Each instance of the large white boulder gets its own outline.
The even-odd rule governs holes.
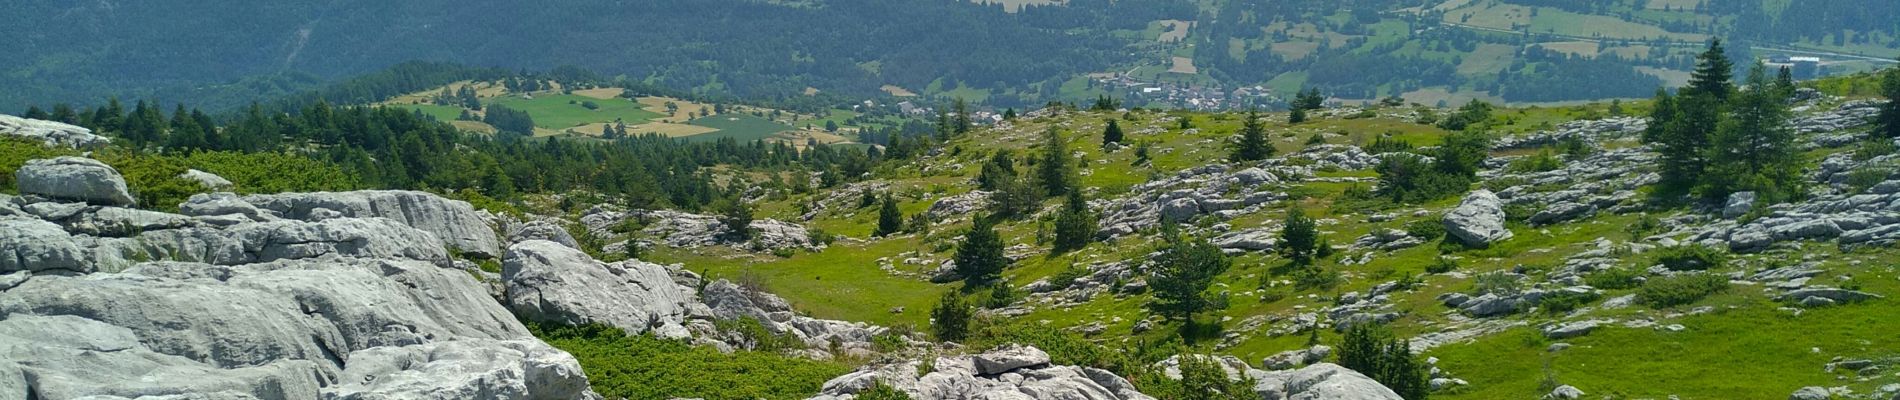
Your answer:
[[[0,135],[13,136],[42,142],[47,146],[60,146],[74,148],[94,148],[106,145],[110,142],[108,138],[94,134],[90,129],[59,122],[24,118],[8,115],[0,115]]]
[[[229,266],[174,262],[143,263],[121,273],[97,273],[77,276],[35,275],[0,295],[0,398],[24,398],[27,389],[59,399],[90,395],[137,396],[170,394],[209,395],[231,392],[245,396],[212,398],[305,399],[328,398],[461,398],[452,394],[478,393],[477,397],[553,399],[587,398],[586,381],[573,358],[536,340],[467,273],[425,262],[332,257]],[[7,384],[8,369],[30,371],[37,379],[32,388]],[[448,393],[449,397],[416,397],[420,393]]]
[[[341,216],[362,218],[379,217],[391,219],[433,234],[446,244],[464,254],[485,258],[499,257],[502,251],[500,241],[494,230],[486,224],[480,214],[467,202],[449,199],[425,192],[373,190],[368,191],[277,194],[247,196],[242,199],[260,209],[272,211],[285,218],[304,220],[324,219],[328,210]]]
[[[54,199],[78,201],[101,205],[124,206],[134,205],[135,201],[128,191],[125,181],[116,169],[96,160],[80,157],[56,157],[58,158],[30,160],[14,173],[20,193],[41,196]]]
[[[683,325],[692,301],[690,294],[675,284],[665,267],[635,260],[609,264],[600,262],[577,250],[551,241],[533,240],[512,245],[503,260],[503,277],[506,289],[506,303],[521,319],[573,325],[596,323],[614,326],[632,334],[651,332],[664,338],[683,338],[691,335]]]
[[[1448,234],[1457,240],[1469,246],[1483,247],[1513,237],[1513,233],[1505,226],[1506,217],[1501,200],[1489,190],[1480,189],[1467,195],[1459,205],[1444,216],[1443,222]]]
[[[0,217],[0,274],[25,271],[63,270],[77,272],[89,272],[91,267],[81,249],[60,226],[42,220],[13,217]]]

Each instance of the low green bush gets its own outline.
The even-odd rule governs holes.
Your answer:
[[[1598,293],[1560,291],[1546,296],[1539,299],[1538,306],[1544,312],[1550,314],[1560,314],[1567,313],[1602,298]]]
[[[1710,295],[1724,291],[1730,286],[1727,278],[1719,275],[1704,273],[1695,273],[1649,279],[1639,290],[1637,300],[1652,308],[1658,309],[1694,303]]]
[[[1701,271],[1720,268],[1726,263],[1727,255],[1724,251],[1712,247],[1700,245],[1686,245],[1684,246],[1675,246],[1658,249],[1655,256],[1655,262],[1673,271]]]
[[[1430,241],[1437,240],[1445,236],[1447,232],[1442,222],[1435,219],[1424,219],[1407,223],[1404,228],[1408,235],[1420,238],[1426,241]]]
[[[1584,278],[1586,284],[1595,288],[1609,290],[1617,290],[1634,288],[1642,284],[1638,279],[1643,275],[1634,269],[1624,268],[1609,268],[1592,273]]]
[[[1450,272],[1454,270],[1458,269],[1459,265],[1456,260],[1449,257],[1441,256],[1436,258],[1434,262],[1426,266],[1426,272],[1433,274],[1441,274]]]
[[[537,337],[576,357],[587,374],[593,389],[608,398],[659,399],[680,397],[718,400],[803,398],[817,392],[825,381],[851,371],[851,367],[842,363],[808,360],[769,352],[741,351],[725,354],[709,347],[695,347],[679,341],[666,340],[644,335],[627,335],[619,329],[601,325],[572,327],[529,323],[528,327]]]

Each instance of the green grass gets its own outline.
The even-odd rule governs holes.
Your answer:
[[[1657,311],[1640,304],[1625,309],[1592,311],[1591,317],[1647,318],[1688,327],[1683,333],[1615,326],[1567,342],[1577,346],[1551,360],[1557,381],[1578,386],[1595,397],[1664,398],[1673,393],[1686,399],[1781,398],[1798,386],[1848,385],[1865,394],[1892,377],[1865,382],[1839,382],[1820,368],[1831,357],[1872,358],[1900,353],[1900,338],[1886,333],[1900,327],[1900,307],[1887,300],[1813,310],[1795,318],[1753,286],[1738,286],[1688,304]],[[1378,254],[1366,265],[1342,266],[1340,256],[1357,257],[1365,251],[1348,251],[1319,264],[1342,273],[1343,281],[1335,288],[1298,290],[1280,285],[1261,291],[1263,280],[1291,280],[1279,268],[1287,261],[1274,254],[1242,254],[1213,290],[1230,293],[1230,307],[1202,319],[1236,331],[1246,319],[1314,312],[1333,305],[1333,297],[1413,275],[1421,282],[1416,290],[1391,294],[1392,311],[1404,314],[1391,328],[1404,337],[1445,329],[1454,319],[1434,297],[1447,292],[1470,292],[1474,278],[1423,274],[1441,254],[1456,258],[1464,277],[1523,266],[1537,274],[1562,264],[1567,257],[1594,248],[1599,237],[1621,243],[1635,240],[1628,231],[1640,215],[1604,213],[1590,219],[1540,227],[1511,224],[1516,237],[1484,249],[1443,251],[1434,243]],[[975,167],[994,149],[1012,149],[1020,158],[1034,154],[1043,128],[1059,126],[1070,150],[1081,153],[1084,185],[1111,197],[1158,175],[1217,162],[1228,153],[1222,141],[1242,125],[1238,114],[1135,113],[1130,121],[1118,113],[1078,112],[1057,117],[1018,120],[1009,133],[983,130],[949,145],[960,152],[931,159],[932,173],[917,163],[882,167],[876,174],[901,193],[941,190],[930,197],[900,196],[900,207],[907,215],[925,210],[934,199],[968,190]],[[933,238],[908,236],[857,243],[843,240],[828,250],[779,258],[708,251],[660,251],[662,262],[681,262],[713,278],[731,278],[750,271],[803,312],[814,316],[923,328],[936,296],[961,284],[937,285],[879,270],[877,259],[889,257],[902,272],[920,272],[935,266],[902,265],[900,253],[916,251],[919,258],[940,261],[951,256],[935,245],[968,225],[957,221],[932,226]],[[1342,194],[1353,184],[1311,182],[1272,189],[1301,195],[1225,222],[1239,229],[1274,225],[1294,206],[1325,222],[1319,228],[1332,243],[1341,246],[1377,229],[1401,229],[1413,222],[1433,223],[1460,200],[1456,196],[1414,206],[1343,201]],[[1453,399],[1536,398],[1543,373],[1545,340],[1529,327],[1430,350],[1453,376],[1473,382],[1471,387],[1433,397]],[[1150,296],[1102,294],[1072,307],[1039,306],[1026,316],[1003,321],[1065,329],[1100,322],[1107,332],[1090,340],[1112,346],[1159,342],[1177,334],[1170,324],[1136,335],[1131,328],[1150,314],[1144,307]],[[1330,133],[1329,143],[1363,144],[1388,133],[1417,146],[1437,146],[1447,132],[1434,127],[1383,118],[1317,120],[1289,127],[1282,112],[1264,115],[1272,141],[1281,154],[1297,152],[1312,133]],[[1031,244],[1035,250],[1004,272],[1005,280],[1018,286],[1056,275],[1072,266],[1138,259],[1153,245],[1147,237],[1124,238],[1060,256],[1046,256],[1047,245],[1034,245],[1035,221],[1015,221],[998,226],[1006,245]],[[1815,245],[1801,251],[1820,254],[1832,273],[1816,279],[1815,284],[1841,285],[1848,274],[1867,291],[1884,294],[1900,293],[1889,259],[1900,259],[1900,249],[1840,254],[1829,246]],[[1593,114],[1607,115],[1605,103],[1580,106],[1500,109],[1494,132],[1532,131]],[[1238,356],[1249,361],[1308,345],[1306,334],[1268,337],[1261,328],[1231,346],[1215,347],[1216,340],[1196,342],[1188,350]],[[834,207],[804,225],[857,238],[866,238],[876,217],[872,209],[841,210]],[[1131,140],[1153,143],[1153,166],[1132,166],[1133,149],[1107,153],[1099,144],[1104,119],[1116,119]],[[1751,271],[1790,254],[1743,257],[1712,273]],[[789,219],[807,198],[796,196],[760,206],[761,213]],[[1620,254],[1616,267],[1640,270],[1653,261],[1654,254]],[[1564,317],[1551,313],[1529,313],[1507,317],[1533,326]],[[1189,116],[1199,133],[1187,134],[1163,115]],[[1326,171],[1324,177],[1371,177],[1369,171]],[[1670,316],[1703,305],[1718,311],[1694,316]],[[1399,215],[1395,220],[1370,224],[1368,215],[1383,212]],[[1604,299],[1636,293],[1639,288],[1607,289]],[[1622,106],[1638,116],[1647,104],[1638,100]],[[1321,342],[1336,345],[1340,337],[1329,330],[1320,335]],[[1791,341],[1785,332],[1804,332]],[[961,171],[940,167],[961,163]],[[1599,299],[1579,306],[1599,306]]]
[[[763,352],[740,351],[725,355],[711,347],[695,347],[681,342],[660,339],[645,335],[628,336],[618,329],[602,326],[568,327],[529,325],[535,336],[576,357],[595,391],[609,398],[654,399],[686,396],[709,399],[801,399],[816,393],[827,380],[851,371],[851,365],[842,362],[816,361]]]
[[[689,124],[717,129],[718,131],[689,136],[687,140],[700,141],[710,141],[725,138],[731,138],[741,142],[747,142],[763,139],[778,133],[796,129],[790,126],[764,118],[742,113],[730,113],[696,119]]]
[[[457,120],[466,109],[455,106],[449,106],[430,104],[402,104],[395,107],[417,110],[437,120],[445,122]]]
[[[619,119],[630,125],[641,123],[651,119],[661,117],[661,114],[642,109],[640,104],[624,99],[596,99],[589,97],[573,95],[543,94],[530,99],[513,96],[490,99],[487,104],[500,105],[527,112],[534,118],[537,127],[558,130],[594,123],[612,122]],[[581,104],[589,101],[597,103],[600,108],[591,110]]]
[[[735,279],[744,273],[756,274],[764,280],[766,289],[791,301],[799,311],[821,318],[869,322],[887,326],[906,325],[921,328],[928,326],[927,317],[939,294],[951,286],[936,285],[918,279],[892,276],[879,268],[876,259],[911,250],[926,250],[916,238],[883,239],[861,246],[840,242],[821,252],[797,254],[787,259],[765,256],[736,256],[732,258],[707,250],[657,251],[652,260],[667,263],[679,262],[711,279]],[[892,307],[904,307],[904,313],[890,313]]]

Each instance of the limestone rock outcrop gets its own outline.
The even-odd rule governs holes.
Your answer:
[[[390,219],[433,234],[446,244],[466,255],[484,258],[500,257],[503,249],[494,229],[485,224],[479,213],[467,202],[443,198],[429,193],[412,191],[371,190],[348,192],[294,193],[246,196],[244,200],[260,209],[272,211],[284,218],[303,220],[323,219],[333,212],[336,216],[360,218],[380,217]]]
[[[54,199],[77,201],[100,205],[127,206],[135,203],[135,199],[131,196],[124,179],[117,170],[96,160],[80,157],[56,157],[58,158],[29,160],[15,172],[15,178],[21,194],[36,195]]]
[[[684,326],[688,305],[692,303],[690,292],[679,287],[663,266],[633,260],[609,264],[597,261],[578,250],[551,241],[535,240],[512,245],[504,258],[502,276],[505,281],[507,304],[521,318],[537,321],[573,325],[597,323],[615,326],[631,334],[651,332],[663,338],[684,338],[691,335]]]
[[[1481,247],[1511,238],[1513,234],[1505,225],[1506,216],[1500,199],[1489,190],[1480,189],[1467,195],[1459,205],[1444,216],[1443,223],[1449,235],[1468,246]]]

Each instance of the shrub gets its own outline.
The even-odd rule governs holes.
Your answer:
[[[1863,141],[1855,150],[1852,156],[1855,161],[1866,161],[1883,155],[1894,154],[1897,148],[1889,138],[1880,137]]]
[[[1304,145],[1310,146],[1326,144],[1326,139],[1323,133],[1316,133],[1310,136],[1309,136]]]
[[[1557,170],[1562,168],[1563,163],[1554,153],[1549,150],[1543,150],[1534,155],[1513,160],[1507,168],[1508,171],[1520,173],[1541,172]]]
[[[1297,269],[1293,274],[1295,287],[1301,290],[1320,289],[1330,289],[1338,285],[1342,280],[1341,274],[1337,271],[1317,266],[1307,266]]]
[[[742,317],[734,320],[721,320],[715,322],[716,328],[723,332],[730,332],[743,338],[749,350],[771,353],[776,353],[786,350],[793,350],[803,348],[805,344],[793,336],[775,334],[768,329],[758,320],[751,317]]]
[[[1721,250],[1712,247],[1700,245],[1687,245],[1681,246],[1666,247],[1658,250],[1655,258],[1656,262],[1673,271],[1700,271],[1718,268],[1722,267],[1726,261],[1726,254]]]
[[[856,394],[855,400],[913,400],[908,394],[883,383],[884,382],[878,382],[870,389]]]
[[[1000,282],[997,284],[993,285],[990,291],[990,296],[985,303],[985,307],[991,309],[997,309],[1009,307],[1018,297],[1011,285],[1006,282]]]
[[[1426,267],[1426,272],[1433,274],[1441,274],[1450,272],[1457,269],[1459,266],[1456,260],[1445,256],[1438,256],[1434,262]]]
[[[1538,305],[1544,313],[1557,314],[1567,313],[1601,298],[1599,294],[1588,292],[1559,291],[1540,298]]]
[[[1659,230],[1663,227],[1660,219],[1654,216],[1645,214],[1627,228],[1627,232],[1634,238],[1639,239]]]
[[[708,347],[695,347],[679,341],[665,340],[646,335],[626,335],[622,330],[602,325],[572,327],[527,323],[531,332],[551,345],[573,355],[586,372],[593,389],[608,398],[652,399],[678,396],[712,398],[802,398],[809,395],[829,379],[851,371],[851,367],[841,363],[811,360],[763,352],[741,351],[726,355]]]
[[[1243,400],[1260,398],[1252,389],[1255,383],[1253,378],[1244,376],[1239,380],[1230,380],[1226,371],[1215,357],[1192,354],[1183,354],[1179,359],[1178,367],[1180,379],[1168,379],[1159,377],[1154,374],[1138,383],[1145,393],[1164,399]]]
[[[1414,150],[1415,146],[1405,141],[1393,137],[1383,136],[1377,138],[1363,149],[1370,154],[1377,154],[1397,152],[1408,152]]]
[[[1428,241],[1437,240],[1445,236],[1447,231],[1441,221],[1433,219],[1424,219],[1405,224],[1404,229],[1408,235],[1416,237]]]
[[[1694,303],[1712,294],[1726,290],[1730,285],[1726,277],[1704,273],[1694,273],[1665,277],[1650,278],[1639,290],[1637,299],[1644,304],[1657,309]]]
[[[968,336],[970,322],[974,315],[975,310],[955,291],[950,291],[942,295],[938,304],[931,312],[931,325],[936,339],[944,341],[960,341]]]
[[[1893,170],[1886,168],[1865,168],[1853,170],[1849,172],[1845,183],[1856,193],[1862,192],[1886,180],[1888,176],[1892,175]]]
[[[1611,268],[1598,271],[1589,275],[1584,278],[1587,285],[1600,289],[1615,290],[1634,288],[1641,284],[1639,278],[1643,275],[1633,269],[1625,268]]]
[[[1088,275],[1091,272],[1086,268],[1073,264],[1049,278],[1049,283],[1055,288],[1059,290],[1068,288],[1077,280]]]
[[[1390,330],[1380,324],[1357,324],[1346,332],[1343,342],[1339,347],[1339,365],[1359,372],[1391,389],[1406,400],[1423,400],[1428,396],[1429,366],[1417,358],[1411,350],[1407,340],[1394,337]]]
[[[1500,271],[1495,271],[1478,275],[1475,279],[1473,295],[1495,294],[1503,296],[1519,294],[1523,287],[1518,275]]]

